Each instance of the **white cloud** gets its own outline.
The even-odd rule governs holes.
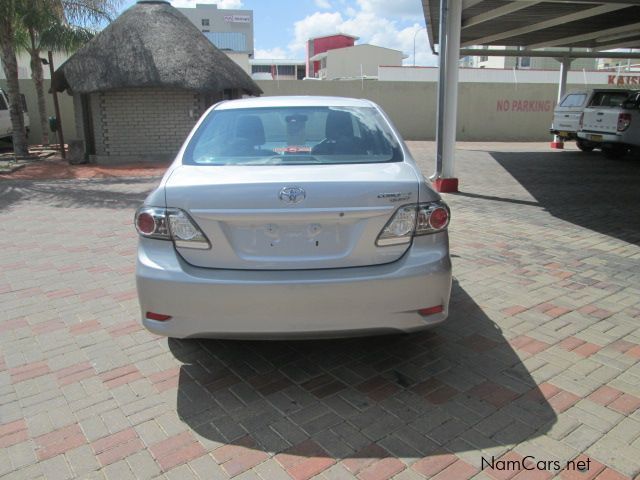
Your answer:
[[[256,57],[267,58],[299,58],[305,56],[307,40],[314,37],[334,34],[339,32],[359,36],[358,43],[368,43],[379,46],[399,50],[409,57],[404,60],[404,65],[413,65],[414,39],[415,37],[415,64],[422,66],[433,66],[437,64],[437,57],[431,52],[426,31],[422,25],[424,19],[420,0],[357,0],[356,8],[347,5],[344,0],[333,0],[334,5],[341,5],[341,11],[325,12],[316,12],[294,23],[293,39],[285,49],[257,50]],[[415,21],[407,22],[408,18],[415,18]],[[328,0],[316,0],[317,4]]]
[[[346,18],[339,12],[317,12],[304,18],[294,24],[294,39],[288,46],[290,56],[299,56],[304,54],[307,40],[316,36],[329,35],[339,32],[350,34],[360,37],[358,43],[366,43],[402,51],[408,58],[403,62],[407,65],[413,65],[414,35],[415,37],[416,65],[437,65],[437,59],[432,53],[429,46],[426,33],[421,24],[417,23],[403,28],[399,27],[396,21],[372,11],[369,7],[379,0],[359,0],[361,6],[366,1],[370,1],[370,5],[357,11],[353,10],[345,12]]]
[[[325,13],[317,12],[299,21],[295,22],[294,27],[294,39],[289,46],[289,50],[296,57],[306,52],[306,43],[309,38],[325,35],[330,35],[339,32],[339,27],[344,21],[341,14],[337,12],[331,13]]]
[[[370,12],[382,17],[398,17],[416,19],[423,19],[424,17],[422,4],[420,0],[396,0],[392,1],[386,0],[357,0],[357,2],[363,12]]]
[[[315,3],[318,8],[324,9],[328,9],[332,8],[331,3],[327,0],[314,0]]]
[[[284,59],[288,58],[287,52],[283,49],[279,47],[276,47],[272,49],[255,49],[254,57],[257,59]]]
[[[196,3],[203,4],[215,4],[221,9],[237,9],[242,8],[243,5],[242,0],[171,0],[171,5],[177,8],[186,8],[191,7],[195,9]]]

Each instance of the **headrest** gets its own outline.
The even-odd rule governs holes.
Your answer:
[[[246,115],[238,117],[236,131],[236,137],[248,139],[253,146],[263,145],[265,142],[265,138],[264,127],[261,119],[256,115]]]
[[[341,137],[353,137],[354,134],[351,114],[345,111],[331,110],[327,116],[325,133],[327,138],[335,140]]]

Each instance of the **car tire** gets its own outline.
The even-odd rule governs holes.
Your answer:
[[[602,152],[605,158],[612,159],[620,159],[624,157],[627,153],[628,149],[626,146],[616,145],[602,145]]]
[[[578,140],[577,139],[576,144],[578,148],[579,149],[584,152],[589,152],[593,151],[596,146],[596,145],[590,142],[583,140]]]

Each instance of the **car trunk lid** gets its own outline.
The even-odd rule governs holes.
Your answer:
[[[386,263],[399,259],[407,249],[407,245],[376,247],[375,240],[398,206],[418,202],[418,177],[413,167],[403,161],[379,164],[222,166],[181,166],[172,173],[165,186],[167,206],[186,210],[213,244],[211,250],[198,250],[178,247],[179,254],[190,264],[201,267],[235,269],[303,269],[351,267]]]

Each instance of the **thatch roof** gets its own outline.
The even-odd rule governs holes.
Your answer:
[[[122,14],[56,70],[51,87],[57,91],[69,90],[75,93],[85,93],[135,87],[169,87],[204,92],[219,92],[226,89],[239,89],[247,94],[258,95],[263,92],[244,70],[216,47],[181,13],[167,2],[159,1],[141,0]]]

